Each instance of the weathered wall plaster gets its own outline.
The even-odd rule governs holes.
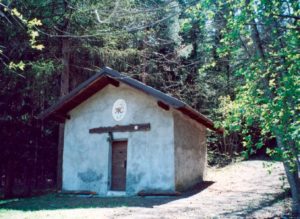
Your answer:
[[[206,134],[206,128],[202,125],[197,123],[178,112],[174,111],[173,113],[174,117],[175,156],[175,178],[176,190],[180,191],[188,188],[202,181],[204,176],[207,159]]]
[[[151,123],[151,130],[144,132],[134,132],[114,133],[114,139],[128,139],[126,193],[130,196],[140,191],[149,189],[153,190],[157,189],[162,190],[175,190],[174,159],[174,131],[173,116],[171,111],[166,111],[158,107],[154,98],[123,84],[118,87],[109,85],[79,105],[70,112],[71,119],[66,121],[65,128],[63,162],[63,190],[87,190],[94,191],[101,195],[105,196],[109,189],[110,175],[110,145],[107,139],[109,134],[90,134],[89,129],[103,126],[126,125],[136,123]],[[124,99],[127,104],[127,113],[122,121],[116,122],[112,117],[111,112],[113,104],[119,98]]]

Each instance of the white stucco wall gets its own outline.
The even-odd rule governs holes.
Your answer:
[[[137,123],[151,123],[151,130],[144,132],[134,132],[114,133],[114,139],[128,139],[127,168],[126,191],[129,196],[143,190],[151,189],[170,190],[175,190],[174,157],[174,137],[173,116],[171,111],[166,111],[158,107],[156,101],[151,97],[124,84],[120,84],[120,86],[116,87],[109,85],[69,112],[71,119],[66,121],[65,128],[63,162],[63,190],[89,190],[105,196],[109,189],[110,171],[109,158],[110,160],[110,145],[107,139],[109,134],[90,134],[88,129],[104,126],[125,125]],[[113,104],[116,100],[121,98],[125,100],[127,104],[127,113],[123,120],[116,122],[112,117],[111,112]]]
[[[180,191],[185,190],[189,188],[202,181],[204,177],[207,160],[206,132],[206,127],[183,115],[180,112],[174,111],[174,128],[175,156],[175,180],[176,190]]]

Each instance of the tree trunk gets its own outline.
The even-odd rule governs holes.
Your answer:
[[[70,58],[70,41],[68,38],[64,38],[62,41],[62,57],[63,71],[61,77],[61,81],[60,86],[61,84],[60,93],[61,97],[64,96],[69,93],[69,89],[70,71],[70,64],[69,66]]]
[[[15,161],[14,163],[13,158],[9,158],[7,161],[6,165],[7,165],[5,169],[5,179],[4,194],[4,198],[12,198],[13,196],[14,177],[15,169]]]
[[[60,191],[62,190],[62,169],[63,151],[64,133],[64,124],[59,124],[59,137],[58,144],[57,161],[57,178],[56,176],[57,184],[57,190]]]
[[[288,182],[290,186],[292,197],[292,215],[296,217],[300,215],[300,181],[298,175],[298,168],[294,171],[290,170],[292,169],[288,163],[284,159],[283,163],[287,178]],[[285,146],[283,143],[282,138],[279,133],[275,133],[276,137],[277,145],[280,149],[285,150]],[[297,167],[297,163],[295,160],[295,164]]]
[[[284,163],[284,167],[291,190],[292,198],[292,215],[296,217],[300,215],[300,184],[298,176],[298,169],[295,171],[291,172],[290,169],[289,165],[285,162]]]
[[[62,55],[63,71],[61,75],[61,83],[60,96],[62,97],[69,93],[69,88],[70,68],[69,64],[70,60],[70,41],[67,37],[62,40]],[[59,133],[57,161],[57,190],[61,190],[62,188],[62,172],[63,154],[64,134],[64,124],[60,124],[59,127]]]

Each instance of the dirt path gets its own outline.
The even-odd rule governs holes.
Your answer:
[[[131,203],[126,207],[116,207],[110,208],[100,207],[68,209],[43,210],[27,212],[20,212],[16,211],[14,214],[7,212],[6,216],[20,218],[104,218],[210,218],[214,217],[221,218],[238,218],[242,217],[255,218],[265,218],[284,215],[290,204],[290,198],[287,198],[281,187],[283,182],[279,178],[283,176],[283,168],[281,164],[277,163],[273,166],[271,175],[268,173],[266,168],[263,168],[263,161],[248,161],[234,164],[221,169],[208,169],[206,181],[212,181],[209,186],[201,191],[178,198],[128,198]],[[133,204],[130,199],[134,200]]]
[[[277,163],[273,166],[271,174],[267,173],[267,168],[263,168],[263,161],[246,161],[248,162],[237,163],[221,169],[209,169],[206,180],[215,182],[210,186],[201,192],[188,197],[170,202],[159,206],[155,206],[151,209],[143,208],[119,209],[112,212],[107,212],[108,217],[113,215],[122,217],[126,216],[129,218],[154,218],[158,217],[165,218],[184,218],[222,217],[228,217],[232,218],[237,217],[263,218],[283,215],[291,200],[284,200],[285,196],[281,187],[283,182],[279,178],[284,176],[282,164]]]

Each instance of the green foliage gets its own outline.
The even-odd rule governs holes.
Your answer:
[[[41,20],[34,18],[30,20],[26,18],[23,14],[19,12],[19,11],[16,7],[11,8],[0,2],[1,4],[0,3],[1,23],[5,23],[5,26],[12,26],[12,27],[17,29],[21,27],[21,29],[25,28],[26,30],[27,36],[29,37],[28,41],[30,45],[31,48],[38,50],[42,50],[44,47],[44,45],[38,43],[37,38],[39,37],[39,33],[36,29],[38,28],[36,27],[42,26]],[[13,71],[17,72],[18,70],[23,71],[26,65],[23,60],[18,61],[12,60],[13,58],[6,55],[7,51],[0,49],[0,64],[2,63],[3,64]],[[0,44],[0,48],[1,47],[5,48],[7,46],[5,45]],[[2,57],[6,58],[8,60],[4,61]]]
[[[245,150],[243,153],[246,158],[263,147],[266,142],[276,138],[276,147],[272,148],[269,144],[266,152],[275,159],[283,161],[292,194],[293,202],[292,211],[295,216],[300,214],[299,210],[300,202],[299,189],[300,181],[297,173],[300,169],[300,137],[299,133],[300,109],[300,74],[299,47],[300,43],[299,32],[299,17],[300,11],[299,2],[291,1],[255,1],[247,0],[243,1],[235,0],[220,1],[202,0],[202,8],[210,21],[221,18],[217,15],[221,12],[221,17],[225,18],[220,33],[221,39],[217,51],[218,59],[228,59],[235,79],[242,80],[234,90],[234,95],[224,95],[220,99],[220,108],[218,112],[223,125],[227,129],[227,133],[238,132],[242,135]],[[209,61],[204,70],[211,68]]]
[[[286,6],[293,7],[292,1],[285,4],[278,2],[250,2],[247,6],[245,3],[237,1],[227,1],[221,4],[226,5],[232,13],[227,16],[227,29],[222,40],[222,45],[219,49],[220,56],[226,56],[229,50],[232,57],[232,62],[236,62],[240,66],[234,70],[236,76],[244,78],[244,84],[236,89],[236,95],[234,99],[227,97],[221,98],[221,107],[220,112],[225,119],[222,125],[232,131],[241,131],[244,136],[244,145],[251,154],[252,148],[260,148],[266,138],[274,137],[282,139],[282,144],[279,149],[274,150],[268,149],[269,153],[278,157],[289,163],[290,168],[296,169],[296,160],[299,155],[300,143],[299,127],[300,115],[299,111],[300,101],[300,78],[299,43],[298,21],[293,19],[279,20],[277,15],[282,15],[286,13]],[[257,43],[253,37],[251,30],[255,24],[249,25],[249,23],[254,22],[262,23],[262,28],[259,28],[259,37],[263,40],[262,51],[258,51]],[[259,143],[254,144],[249,133],[249,129],[256,123],[261,133],[261,138]],[[299,9],[294,8],[293,14],[299,14]],[[266,31],[272,31],[272,36]],[[265,54],[258,54],[262,52]]]
[[[36,39],[39,35],[38,31],[35,30],[35,28],[42,25],[41,21],[36,18],[31,19],[33,20],[28,20],[15,8],[11,9],[11,11],[8,7],[4,7],[4,11],[6,12],[9,11],[12,16],[14,16],[20,20],[27,28],[27,32],[30,37],[30,39],[29,39],[31,47],[37,49],[37,50],[41,50],[45,47],[41,44],[37,44],[37,40]]]
[[[22,61],[18,62],[20,63],[16,63],[10,62],[9,65],[9,69],[15,70],[19,69],[23,71],[25,67],[25,63]]]

